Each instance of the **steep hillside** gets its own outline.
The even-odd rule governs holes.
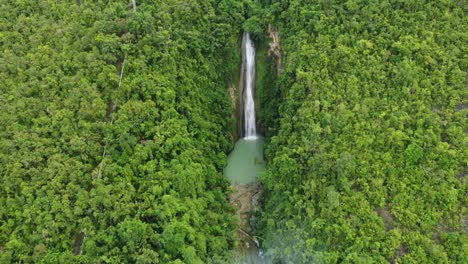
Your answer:
[[[231,145],[233,123],[227,90],[231,69],[238,66],[238,38],[242,21],[242,7],[233,2],[197,1],[137,1],[136,13],[132,11],[131,1],[76,1],[71,4],[60,1],[3,1],[0,6],[0,262],[87,263],[217,263],[229,260],[234,241],[235,222],[233,209],[228,205],[228,183],[222,174],[227,152]]]
[[[308,1],[294,0],[267,4],[263,13],[259,14],[264,24],[271,23],[278,28],[282,55],[282,66],[276,85],[263,92],[274,94],[278,103],[262,108],[269,136],[266,150],[267,170],[262,180],[265,185],[264,206],[261,224],[265,247],[269,256],[278,263],[466,263],[468,250],[467,229],[467,192],[466,177],[468,157],[467,124],[467,35],[466,3],[462,1]]]

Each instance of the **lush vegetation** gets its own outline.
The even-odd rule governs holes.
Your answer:
[[[239,62],[239,38],[242,28],[253,33],[259,44],[257,75],[260,116],[267,138],[267,169],[261,180],[266,188],[258,228],[269,258],[276,263],[468,263],[467,204],[468,127],[467,122],[467,22],[465,1],[384,0],[380,1],[309,1],[301,0],[279,1],[138,0],[134,11],[131,1],[87,1],[17,0],[0,2],[0,263],[223,263],[232,261],[231,250],[234,246],[236,222],[227,200],[229,182],[221,174],[232,142],[235,123],[227,90],[228,84],[236,81]],[[273,57],[267,57],[266,30],[268,23],[280,31],[282,63],[279,72]]]
[[[271,23],[280,31],[283,64],[275,86],[260,92],[278,101],[276,105],[263,101],[262,114],[269,140],[266,151],[267,170],[262,179],[266,189],[260,234],[270,258],[276,263],[463,263],[468,261],[466,172],[468,160],[467,116],[467,22],[465,1],[361,1],[316,1],[293,0],[289,1],[269,1],[259,15],[264,24]]]
[[[174,0],[137,1],[137,10],[133,13],[131,1],[2,1],[0,8],[0,263],[7,263],[217,263],[229,261],[234,239],[235,222],[232,210],[227,201],[228,183],[221,173],[226,161],[225,154],[232,145],[232,117],[227,88],[232,69],[237,69],[239,61],[238,43],[243,17],[243,7],[235,1],[196,1]]]

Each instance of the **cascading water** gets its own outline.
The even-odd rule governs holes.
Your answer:
[[[230,202],[239,206],[236,213],[239,217],[239,246],[236,250],[236,263],[249,264],[253,263],[258,264],[263,263],[267,263],[260,254],[259,242],[252,232],[253,228],[250,223],[249,219],[251,210],[258,206],[258,198],[261,192],[261,186],[258,180],[259,175],[264,171],[265,165],[263,158],[263,150],[264,138],[256,132],[256,119],[254,95],[255,83],[255,49],[249,33],[243,33],[242,50],[241,85],[239,95],[242,99],[242,111],[239,112],[240,116],[239,129],[242,137],[235,144],[234,148],[227,158],[227,165],[224,171],[225,176],[230,180],[236,191],[230,196]]]
[[[264,140],[262,136],[257,134],[255,115],[255,103],[254,99],[255,79],[255,48],[249,33],[244,33],[242,40],[242,61],[241,74],[243,90],[241,87],[242,94],[239,94],[242,98],[243,109],[241,119],[243,123],[240,124],[243,129],[243,137],[236,142],[234,149],[228,157],[228,164],[223,173],[234,183],[244,184],[256,181],[260,173],[264,170],[265,166],[263,162],[263,144]]]
[[[245,74],[244,83],[244,137],[249,140],[257,138],[256,131],[255,108],[255,102],[253,96],[253,91],[255,83],[255,50],[249,33],[244,33],[243,38],[243,54]]]
[[[241,87],[242,95],[243,111],[241,116],[243,131],[243,137],[236,142],[234,149],[228,156],[228,164],[224,171],[226,176],[234,183],[239,184],[247,184],[256,181],[260,173],[264,170],[263,151],[264,138],[256,132],[256,119],[254,95],[255,83],[255,51],[253,43],[249,33],[244,33],[242,43],[242,61],[241,74],[243,90]]]

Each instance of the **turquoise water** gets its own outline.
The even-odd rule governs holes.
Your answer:
[[[263,159],[263,153],[264,137],[258,136],[253,139],[248,139],[242,138],[237,141],[233,150],[228,156],[227,160],[228,164],[224,171],[225,176],[233,183],[239,183],[244,184],[256,181],[258,177],[265,167],[265,163]]]

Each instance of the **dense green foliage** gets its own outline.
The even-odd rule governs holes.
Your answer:
[[[196,1],[174,0],[137,1],[137,11],[132,13],[131,1],[79,1],[75,2],[38,0],[34,1],[2,1],[0,7],[0,262],[85,263],[219,263],[230,258],[229,251],[233,246],[235,223],[232,210],[227,201],[228,182],[221,174],[232,139],[232,112],[226,88],[233,68],[237,68],[239,63],[238,40],[243,19],[243,7],[234,1]]]
[[[264,245],[271,259],[279,263],[468,263],[466,170],[468,160],[467,115],[467,35],[466,1],[400,1],[394,0],[372,1],[316,1],[292,0],[288,1],[267,1],[262,17],[264,24],[271,23],[280,30],[283,65],[275,86],[261,92],[278,101],[279,105],[263,102],[262,111],[269,141],[266,148],[267,170],[262,179],[266,187],[265,203],[261,223]]]
[[[227,87],[239,65],[239,32],[242,28],[253,33],[260,42],[269,22],[278,29],[281,37],[282,65],[277,77],[274,59],[266,55],[268,45],[260,43],[257,70],[259,108],[267,139],[267,169],[262,178],[265,188],[264,204],[259,224],[260,234],[270,259],[278,263],[466,263],[468,250],[466,181],[468,160],[467,115],[467,22],[465,1],[384,0],[380,1],[313,1],[157,0],[137,1],[137,11],[133,12],[131,1],[76,1],[19,0],[0,2],[0,263],[229,263],[235,239],[233,209],[227,204],[228,182],[221,174],[226,162],[226,153],[232,145],[234,123]]]

